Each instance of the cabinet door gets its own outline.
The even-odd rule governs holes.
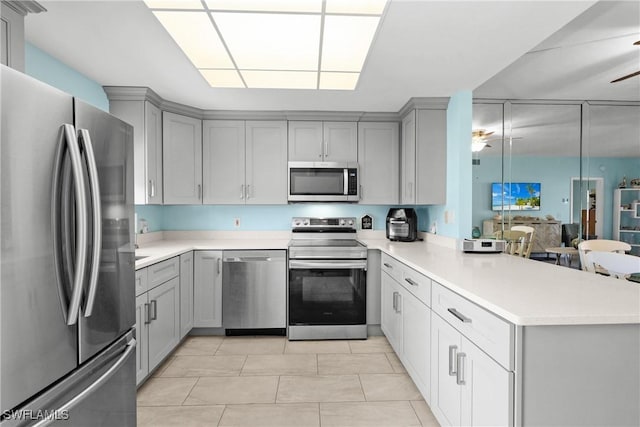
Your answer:
[[[461,335],[450,325],[436,314],[432,312],[431,355],[431,400],[430,407],[440,424],[444,426],[461,426],[461,389],[456,380],[457,353],[461,352]]]
[[[202,204],[202,126],[200,120],[167,112],[163,112],[163,160],[164,204]]]
[[[415,383],[423,395],[429,405],[431,401],[430,390],[430,364],[431,356],[430,351],[431,339],[431,311],[432,310],[407,291],[403,291],[402,304],[403,362]]]
[[[186,254],[180,255],[180,338],[182,338],[193,328],[194,280],[194,274],[193,251]]]
[[[360,203],[367,204],[396,204],[399,200],[399,132],[397,123],[377,123],[361,122],[358,128],[358,155],[360,182]],[[380,173],[383,169],[386,173]]]
[[[470,341],[462,336],[462,352],[458,369],[461,369],[462,390],[462,425],[469,426],[513,426],[513,373],[508,372]]]
[[[416,110],[416,165],[415,169],[416,179],[416,204],[446,204],[446,166],[447,162],[446,155],[447,134],[446,129],[446,110]]]
[[[136,384],[140,384],[143,379],[147,376],[149,371],[148,360],[148,324],[149,318],[147,292],[135,298],[136,300],[136,341]]]
[[[162,117],[160,109],[146,100],[144,103],[145,107],[145,136],[144,134],[146,154],[145,158],[146,176],[145,182],[146,190],[146,202],[149,204],[162,204],[163,200],[163,182],[162,165],[163,161],[162,152]]]
[[[194,327],[222,327],[222,251],[195,251],[194,262]]]
[[[323,157],[325,162],[358,162],[357,133],[357,122],[323,122],[323,139],[324,143],[323,150]]]
[[[400,287],[393,278],[383,271],[381,275],[381,302],[382,306],[381,313],[381,328],[396,353],[401,357],[402,353],[402,322],[401,318],[402,308],[402,296],[400,292]]]
[[[322,161],[323,143],[323,122],[319,121],[288,121],[288,161]]]
[[[415,204],[416,200],[415,192],[416,188],[415,182],[416,178],[416,114],[414,110],[405,117],[402,122],[401,162],[400,179],[400,204]]]
[[[287,127],[285,121],[246,121],[246,204],[287,204]]]
[[[203,204],[244,204],[246,192],[245,183],[245,121],[217,120],[208,120],[203,122]]]
[[[179,277],[176,277],[152,289],[148,293],[148,299],[151,321],[148,326],[148,331],[149,371],[153,370],[178,344],[180,337],[180,301],[179,288],[180,284]]]

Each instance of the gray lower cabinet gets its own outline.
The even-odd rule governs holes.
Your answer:
[[[193,326],[194,283],[194,272],[193,251],[179,256],[180,262],[180,337],[181,339],[189,333]]]
[[[208,327],[217,328],[222,327],[222,251],[194,251],[194,290],[193,327]]]
[[[164,359],[177,345],[181,339],[180,328],[180,279],[177,267],[179,259],[176,257],[136,271],[136,333],[137,337],[136,362],[136,381],[139,385]]]
[[[513,374],[502,367],[438,315],[434,313],[432,321],[432,388],[431,409],[442,425],[459,426],[513,426],[513,402],[512,398],[513,382]]]

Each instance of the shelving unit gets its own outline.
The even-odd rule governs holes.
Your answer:
[[[640,188],[625,188],[614,190],[613,215],[613,239],[623,241],[629,243],[632,247],[631,253],[635,255],[640,255]]]

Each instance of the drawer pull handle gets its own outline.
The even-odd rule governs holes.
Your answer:
[[[384,266],[391,269],[393,268],[393,266],[387,263],[384,263]]]
[[[465,316],[459,312],[454,308],[448,308],[447,311],[464,323],[471,323],[472,321],[473,320]]]
[[[449,370],[449,376],[456,376],[457,374],[457,365],[456,367],[457,361],[456,355],[457,351],[457,346],[453,345],[449,345],[449,367],[448,372]]]
[[[409,283],[410,285],[415,286],[419,286],[419,283],[416,282],[409,278],[405,278],[405,281]]]
[[[466,383],[464,377],[464,360],[467,354],[463,353],[458,353],[456,357],[457,372],[456,375],[456,383],[459,385],[465,385]]]

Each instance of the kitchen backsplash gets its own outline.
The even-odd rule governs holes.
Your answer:
[[[246,231],[265,230],[289,230],[291,226],[291,218],[298,216],[331,217],[339,216],[356,217],[360,227],[360,219],[363,215],[367,214],[373,217],[373,230],[384,230],[387,212],[391,206],[381,205],[333,204],[307,204],[253,206],[244,206],[232,205],[228,206],[212,205],[169,205],[165,206],[143,205],[136,205],[136,212],[139,220],[146,220],[149,231],[174,230],[242,230]],[[235,225],[238,218],[239,226]]]

